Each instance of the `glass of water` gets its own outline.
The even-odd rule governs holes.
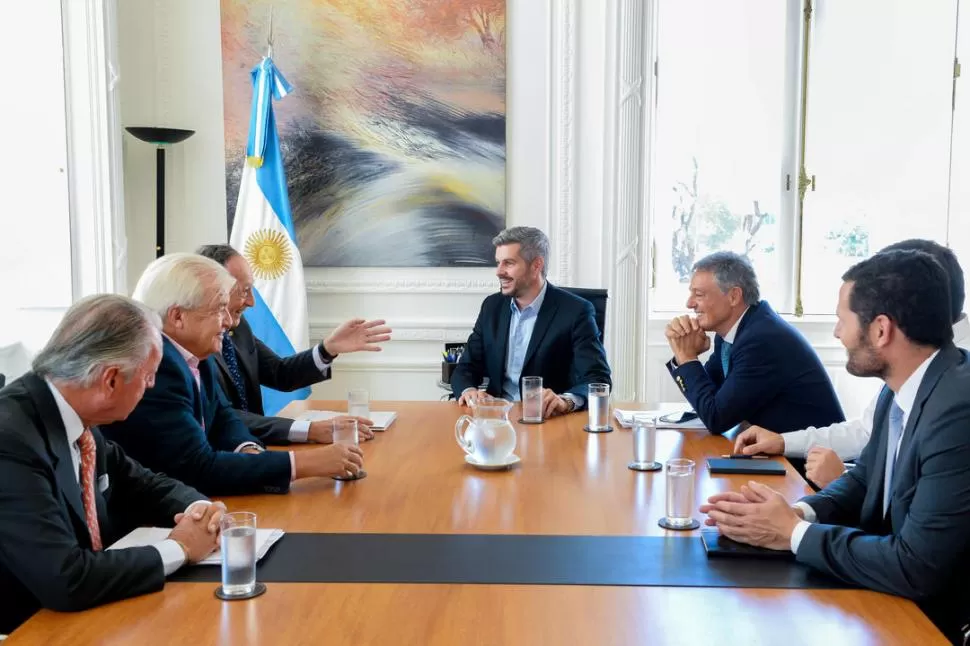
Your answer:
[[[694,529],[699,527],[699,522],[692,518],[694,503],[695,462],[688,459],[672,459],[666,462],[666,516],[660,524],[670,529]]]
[[[524,377],[522,380],[522,421],[526,423],[543,423],[543,381],[542,377]]]
[[[359,446],[359,432],[358,421],[353,418],[337,418],[333,420],[333,443],[346,445]],[[362,478],[368,474],[361,468],[355,475],[348,472],[340,476],[332,476],[337,480],[354,480]]]
[[[589,418],[586,430],[590,432],[607,432],[612,430],[609,419],[610,397],[610,385],[593,383],[588,385],[588,397],[587,401]]]
[[[627,465],[631,470],[648,471],[658,470],[663,467],[655,461],[656,445],[656,418],[652,415],[638,414],[633,417],[633,461]]]
[[[244,597],[252,594],[256,586],[255,568],[256,564],[256,540],[257,518],[255,514],[250,512],[225,513],[220,520],[222,566],[222,592],[225,597]]]
[[[348,415],[365,419],[369,419],[370,414],[369,405],[369,395],[367,390],[361,389],[355,389],[348,392]]]

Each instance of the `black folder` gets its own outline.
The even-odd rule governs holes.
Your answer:
[[[708,467],[711,474],[740,474],[763,475],[786,475],[786,470],[782,464],[773,460],[751,459],[712,458],[708,460]]]

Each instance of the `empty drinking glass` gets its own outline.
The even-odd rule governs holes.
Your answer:
[[[357,419],[351,418],[337,418],[333,420],[333,443],[346,445],[359,446],[359,431]],[[346,473],[340,476],[333,476],[334,479],[343,481],[360,479],[368,475],[362,468],[355,474]]]
[[[256,514],[249,512],[225,513],[220,520],[222,567],[222,596],[226,598],[251,596],[256,586],[255,568],[256,564]]]
[[[652,471],[661,469],[662,465],[655,461],[656,443],[656,418],[652,415],[634,414],[632,431],[633,443],[633,461],[628,464],[629,469],[643,471]]]
[[[543,381],[542,377],[524,377],[522,380],[522,421],[526,423],[543,423]]]
[[[609,420],[610,396],[610,388],[609,384],[599,384],[595,383],[588,386],[588,397],[587,401],[589,418],[587,427],[584,429],[590,432],[607,432],[613,430]]]
[[[660,520],[660,525],[668,529],[694,529],[699,527],[699,522],[691,517],[694,506],[694,495],[695,465],[694,461],[687,459],[672,459],[667,462],[666,487],[666,517]]]
[[[367,390],[361,389],[353,389],[348,392],[348,415],[365,419],[369,419],[370,414],[369,407],[369,395]]]

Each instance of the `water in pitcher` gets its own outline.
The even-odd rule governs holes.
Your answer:
[[[477,431],[476,448],[474,456],[480,463],[489,464],[495,464],[507,458],[514,450],[516,440],[514,432],[508,433],[509,421],[502,419],[479,419],[474,422]]]
[[[609,393],[591,394],[588,401],[589,415],[589,422],[590,428],[599,429],[603,429],[609,427],[609,419],[610,397]]]
[[[229,596],[250,594],[255,585],[255,576],[256,528],[243,526],[230,528],[223,531],[221,537],[221,547],[223,555],[222,570],[222,585],[224,593]]]

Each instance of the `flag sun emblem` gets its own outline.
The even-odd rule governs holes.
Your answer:
[[[279,278],[287,272],[292,262],[292,255],[290,251],[290,242],[285,234],[269,229],[262,229],[251,234],[246,242],[245,249],[245,255],[251,266],[254,274],[258,279],[271,280]]]

